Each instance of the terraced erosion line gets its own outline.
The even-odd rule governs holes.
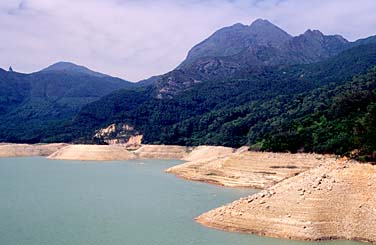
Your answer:
[[[189,162],[167,169],[166,173],[172,173],[178,176],[189,180],[200,181],[230,187],[245,187],[259,189],[264,189],[272,186],[279,182],[319,165],[324,162],[335,162],[335,156],[327,156],[315,154],[291,154],[277,153],[249,152],[247,146],[237,150],[230,148],[222,148],[203,146],[195,149],[184,159]]]
[[[208,227],[235,232],[244,232],[273,237],[300,240],[321,240],[344,239],[376,243],[376,196],[375,192],[376,182],[376,167],[370,164],[362,164],[352,161],[337,161],[333,163],[328,162],[298,175],[283,181],[255,195],[243,198],[230,204],[205,213],[196,218],[197,222]]]

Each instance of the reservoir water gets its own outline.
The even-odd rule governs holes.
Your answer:
[[[0,158],[0,245],[145,245],[282,245],[310,245],[314,244],[331,245],[352,245],[360,243],[345,241],[321,242],[304,242],[273,239],[251,235],[223,232],[202,227],[194,222],[194,218],[204,212],[244,196],[252,194],[254,190],[225,188],[207,184],[183,180],[164,173],[164,169],[179,163],[178,161],[145,160],[114,162],[96,162],[54,161],[43,158]]]

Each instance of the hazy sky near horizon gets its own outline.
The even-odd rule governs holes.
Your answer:
[[[70,61],[100,72],[134,81],[165,73],[176,67],[186,56],[190,48],[206,38],[219,28],[237,23],[249,24],[257,18],[267,19],[293,35],[298,35],[308,29],[319,29],[326,34],[340,34],[350,40],[376,35],[376,0],[370,0],[257,0],[121,0],[0,0],[0,67],[6,69],[11,65],[18,72],[34,72],[58,61]]]

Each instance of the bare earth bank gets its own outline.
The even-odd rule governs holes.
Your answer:
[[[61,143],[53,144],[36,144],[32,145],[28,144],[7,144],[3,143],[1,144],[0,145],[0,157],[21,157],[42,156],[48,156],[53,153],[66,146],[68,145],[66,144],[59,144]]]
[[[188,147],[180,146],[154,145],[142,145],[137,150],[131,149],[125,145],[80,145],[58,144],[20,144],[0,143],[0,157],[20,157],[43,156],[48,156],[49,159],[60,160],[100,161],[128,160],[135,159],[182,159],[187,156],[192,149]]]
[[[62,160],[69,160],[92,161],[109,161],[120,160],[143,159],[181,159],[187,155],[189,150],[187,147],[179,146],[153,145],[145,145],[141,146],[138,150],[134,151],[130,151],[126,146],[122,145],[70,145],[65,147],[54,153],[48,157],[49,159]]]
[[[69,160],[92,161],[104,161],[125,160],[129,160],[137,158],[132,152],[128,151],[125,147],[114,145],[69,145],[52,154],[48,157],[49,159],[60,160]]]
[[[181,146],[167,145],[142,145],[139,149],[134,152],[137,157],[137,158],[144,159],[182,159],[187,156],[191,149],[190,147]]]
[[[364,241],[376,243],[376,167],[369,164],[361,164],[354,161],[338,161],[334,163],[329,162],[281,182],[278,184],[255,195],[243,198],[228,205],[210,211],[198,217],[197,222],[206,226],[227,231],[244,232],[273,237],[301,240],[318,240],[341,239]]]

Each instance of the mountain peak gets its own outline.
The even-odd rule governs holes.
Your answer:
[[[318,30],[314,30],[308,29],[305,33],[300,36],[301,37],[307,38],[311,40],[317,40],[325,42],[330,43],[337,45],[343,45],[348,43],[350,42],[340,35],[326,35],[322,33],[322,32]]]
[[[282,29],[269,21],[265,19],[257,19],[249,26],[249,30],[256,35],[255,40],[257,40],[257,43],[262,45],[273,46],[277,47],[286,42],[292,38],[292,36]]]
[[[236,28],[240,29],[246,27],[244,24],[240,23],[237,23],[233,25],[229,28],[237,29]]]
[[[249,27],[255,32],[264,32],[268,31],[281,32],[288,35],[289,37],[290,35],[282,29],[276,25],[272,23],[268,20],[264,19],[256,19]]]
[[[97,72],[91,70],[84,66],[82,66],[75,64],[71,62],[61,61],[49,66],[39,72],[41,72],[47,73],[45,72],[62,73],[76,74],[85,75],[89,75],[99,77],[106,77],[107,75]]]
[[[260,27],[271,26],[276,26],[268,20],[267,19],[263,19],[259,18],[260,19],[257,19],[253,22],[252,23],[250,26],[253,27],[262,26]]]
[[[244,25],[239,23],[228,27],[223,28],[217,31],[208,38],[191,49],[188,54],[187,58],[179,67],[190,64],[201,58],[214,57],[227,57],[239,54],[245,50],[258,48],[259,47],[279,47],[290,40],[292,36],[277,26],[264,19],[258,19],[250,25]]]
[[[304,33],[304,35],[319,36],[324,36],[324,35],[321,31],[317,30],[313,30],[309,29]]]

